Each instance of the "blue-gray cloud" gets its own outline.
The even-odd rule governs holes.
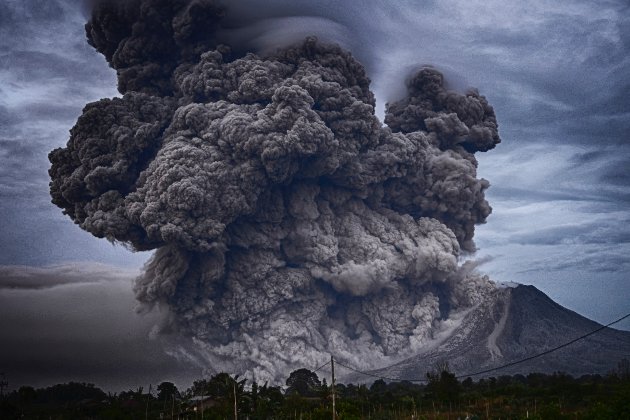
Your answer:
[[[87,284],[106,282],[128,281],[140,273],[134,270],[125,270],[103,264],[88,264],[84,263],[80,264],[68,264],[44,267],[40,267],[13,265],[0,265],[0,289],[43,289],[66,285]]]
[[[630,223],[630,218],[618,220],[611,220],[611,223],[606,225],[600,220],[589,222],[582,224],[573,224],[548,227],[530,232],[512,236],[511,241],[518,244],[549,245],[578,244],[620,244],[630,243],[630,231],[625,231],[618,228],[621,225]]]

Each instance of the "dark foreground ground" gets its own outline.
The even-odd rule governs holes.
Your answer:
[[[370,385],[337,384],[335,388],[337,419],[344,419],[570,419],[630,419],[630,363],[624,359],[617,370],[606,375],[589,375],[576,378],[560,373],[550,375],[540,374],[518,375],[484,379],[475,382],[470,378],[460,381],[447,371],[427,375],[427,383],[389,382],[377,380]],[[0,419],[234,419],[235,401],[238,419],[332,419],[332,392],[325,379],[321,382],[316,373],[301,368],[291,374],[282,388],[253,383],[222,373],[208,379],[199,380],[182,393],[171,382],[163,382],[155,389],[148,390],[140,388],[109,395],[91,384],[68,383],[40,389],[23,387],[2,396],[0,404]]]

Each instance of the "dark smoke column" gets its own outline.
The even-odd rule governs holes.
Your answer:
[[[388,106],[384,128],[374,114],[374,98],[363,66],[339,46],[319,44],[314,37],[265,57],[237,54],[243,47],[219,45],[212,36],[219,28],[224,10],[210,0],[98,2],[86,27],[89,40],[117,70],[122,97],[88,104],[72,131],[67,147],[50,152],[52,200],[81,227],[94,235],[141,250],[157,249],[134,287],[140,303],[167,305],[180,332],[192,337],[211,366],[253,374],[259,379],[275,379],[291,369],[326,360],[329,353],[365,369],[417,352],[443,328],[449,315],[473,306],[493,285],[486,279],[457,264],[461,250],[474,251],[474,225],[485,221],[491,210],[483,195],[489,182],[477,179],[474,152],[490,150],[500,141],[493,109],[475,90],[463,95],[446,90],[440,72],[424,68],[408,81],[409,97]]]

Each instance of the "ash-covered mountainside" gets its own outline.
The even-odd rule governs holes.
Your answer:
[[[498,288],[482,303],[464,315],[441,338],[418,354],[399,363],[372,372],[386,377],[406,379],[425,379],[427,372],[433,371],[439,363],[448,362],[451,371],[457,375],[463,375],[488,369],[526,358],[563,344],[598,329],[601,325],[557,304],[542,292],[532,286],[519,285],[513,288]],[[630,332],[607,328],[599,332],[552,353],[514,366],[474,377],[474,379],[493,376],[523,374],[534,372],[548,373],[563,372],[576,376],[588,374],[604,374],[613,369],[621,359],[630,357]],[[345,379],[352,381],[367,380],[353,374]]]

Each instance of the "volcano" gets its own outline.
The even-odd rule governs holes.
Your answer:
[[[562,372],[577,377],[588,374],[606,374],[615,368],[620,360],[630,358],[630,332],[607,328],[551,353],[512,366],[475,375],[475,373],[495,368],[533,356],[562,345],[601,328],[602,325],[564,307],[555,302],[534,286],[519,285],[515,287],[499,287],[481,303],[468,311],[452,317],[455,321],[444,329],[426,349],[414,356],[387,367],[371,371],[372,375],[403,380],[425,380],[427,373],[446,363],[455,375],[463,377],[471,376],[475,380],[486,377],[521,374],[536,372],[548,374]],[[348,382],[364,382],[368,377],[354,374],[344,379]]]

